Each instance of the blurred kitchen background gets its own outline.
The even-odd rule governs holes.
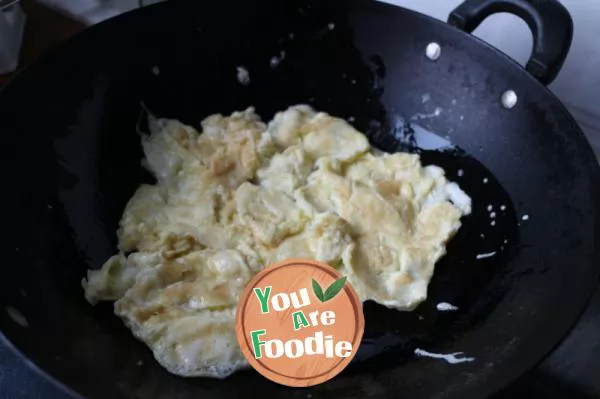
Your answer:
[[[131,10],[163,0],[20,0],[0,0],[0,9],[4,7],[0,20],[0,84],[8,79],[6,72],[33,61],[41,54],[56,44],[86,27]],[[600,24],[595,22],[600,14],[600,0],[561,0],[573,16],[575,29],[573,42],[570,53],[558,78],[549,87],[567,106],[586,134],[600,160],[600,42]],[[525,23],[518,18],[507,14],[496,14],[486,20],[473,34],[481,38],[505,52],[524,66],[532,47],[532,37]],[[459,4],[462,0],[383,0],[390,3],[396,4],[445,20],[450,11]]]

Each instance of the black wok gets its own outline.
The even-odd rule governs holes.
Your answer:
[[[495,392],[541,360],[571,328],[597,282],[600,251],[600,175],[598,165],[579,128],[562,104],[544,87],[558,72],[570,45],[573,24],[566,10],[555,1],[469,0],[450,15],[451,26],[404,9],[373,2],[266,0],[239,2],[168,2],[128,13],[85,31],[21,73],[0,93],[3,187],[3,260],[0,273],[0,335],[67,392],[92,398],[226,398],[230,397],[479,398]],[[381,149],[419,151],[425,163],[437,163],[473,197],[474,210],[438,265],[428,301],[411,313],[394,312],[371,303],[365,304],[366,330],[360,352],[352,365],[332,381],[309,389],[290,389],[273,384],[249,369],[225,380],[183,379],[167,374],[113,314],[110,304],[93,308],[84,301],[80,282],[87,267],[98,267],[115,251],[117,224],[125,204],[140,183],[152,180],[140,165],[142,153],[136,128],[144,105],[154,113],[196,125],[210,113],[227,113],[254,105],[266,121],[275,112],[295,103],[309,103],[334,115],[349,118]],[[526,19],[534,34],[534,51],[526,70],[496,50],[461,30],[471,31],[488,13],[509,11]],[[419,148],[417,134],[423,128],[449,139],[455,147],[443,151]],[[441,353],[462,352],[476,361],[451,366],[441,360],[414,357],[415,348]],[[513,108],[503,108],[500,98],[506,90],[514,90],[519,100]],[[441,57],[435,62],[424,55],[430,41],[441,45]],[[242,86],[236,79],[236,66],[248,68],[252,84]],[[439,313],[434,306],[442,300],[460,306],[457,312]],[[285,50],[285,59],[272,69],[270,59]],[[493,227],[488,204],[497,212]]]

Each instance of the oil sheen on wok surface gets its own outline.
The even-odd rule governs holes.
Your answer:
[[[436,261],[446,253],[445,244],[459,228],[461,217],[471,212],[471,199],[454,183],[448,181],[442,169],[433,165],[422,167],[418,155],[403,153],[387,154],[373,149],[364,135],[342,120],[300,104],[280,113],[266,126],[252,108],[228,116],[212,115],[202,122],[202,134],[176,120],[162,119],[150,121],[151,134],[142,138],[145,158],[143,162],[156,178],[157,184],[140,186],[125,208],[118,233],[118,253],[109,259],[99,271],[90,271],[83,284],[88,302],[115,301],[115,311],[136,336],[150,347],[159,363],[172,373],[184,376],[225,377],[247,365],[235,338],[235,307],[241,292],[251,277],[267,265],[289,258],[311,258],[326,262],[346,275],[363,301],[371,300],[393,309],[410,311],[425,299]]]

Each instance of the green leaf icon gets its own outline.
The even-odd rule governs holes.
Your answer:
[[[327,289],[324,294],[320,285],[316,280],[312,279],[312,287],[314,292],[316,296],[321,302],[325,302],[330,300],[334,298],[343,288],[347,278],[348,277],[344,276],[332,283]]]
[[[347,278],[346,276],[343,277],[337,280],[328,287],[324,294],[324,300],[321,302],[325,302],[334,298],[343,288]]]
[[[315,294],[318,299],[322,302],[324,302],[324,296],[323,291],[319,284],[316,280],[312,279],[312,287]]]

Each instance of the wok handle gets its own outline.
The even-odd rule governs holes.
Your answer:
[[[518,16],[526,22],[533,34],[533,49],[532,54],[526,66],[527,71],[534,76],[542,83],[546,85],[554,80],[561,68],[568,54],[572,40],[573,32],[573,22],[567,9],[555,0],[466,0],[451,12],[448,18],[448,24],[470,33],[486,18],[494,13],[505,12]]]

